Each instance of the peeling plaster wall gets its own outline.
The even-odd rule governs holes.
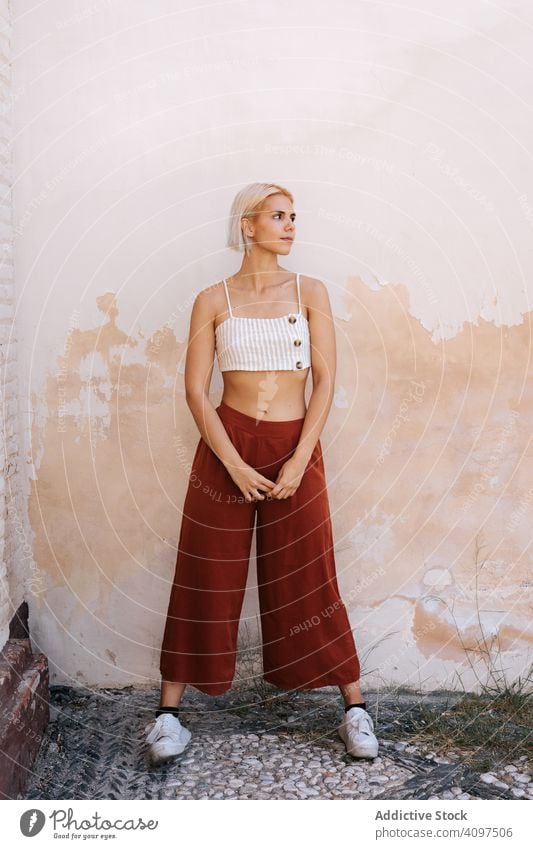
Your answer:
[[[22,343],[30,518],[35,537],[34,556],[46,589],[32,598],[35,637],[49,657],[52,680],[102,685],[154,683],[188,473],[199,434],[184,401],[183,366],[191,305],[197,292],[235,270],[240,259],[224,248],[227,214],[235,191],[251,180],[272,179],[288,185],[297,198],[298,241],[286,266],[322,278],[329,288],[337,325],[338,369],[335,401],[322,439],[330,488],[340,589],[347,604],[368,683],[433,687],[480,686],[495,663],[514,678],[531,660],[531,359],[531,294],[533,202],[531,136],[530,4],[442,3],[328,3],[187,4],[176,2],[15,2],[16,251]],[[257,603],[251,569],[243,623],[256,623]],[[222,382],[216,369],[211,398],[219,400]]]

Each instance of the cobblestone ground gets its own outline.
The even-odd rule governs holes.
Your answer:
[[[412,745],[406,735],[405,717],[420,697],[366,695],[367,707],[375,722],[381,755],[373,761],[357,760],[348,755],[336,731],[343,714],[342,698],[336,686],[304,691],[285,691],[265,684],[261,691],[235,689],[215,698],[188,687],[180,708],[181,721],[193,734],[187,749],[173,761],[157,768],[147,766],[144,726],[152,719],[159,700],[159,690],[123,689],[80,690],[61,686],[51,687],[51,720],[24,798],[29,799],[309,799],[422,799],[533,798],[532,777],[525,772],[525,756],[511,758],[490,772],[480,775],[466,766],[460,753],[451,751],[439,757],[420,744]]]

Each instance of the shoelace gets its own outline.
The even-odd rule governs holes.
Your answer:
[[[151,744],[155,741],[160,734],[165,728],[167,721],[165,718],[171,716],[171,714],[166,713],[161,714],[155,719],[153,727],[146,738],[146,742]]]

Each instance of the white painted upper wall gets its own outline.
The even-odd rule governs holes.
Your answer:
[[[188,322],[192,294],[235,269],[240,257],[225,249],[225,225],[231,198],[244,183],[265,179],[285,183],[295,194],[299,228],[290,266],[326,280],[338,311],[342,309],[339,290],[348,274],[360,274],[369,286],[401,281],[409,288],[411,311],[437,340],[454,336],[465,322],[481,317],[503,324],[518,324],[531,298],[533,194],[530,40],[533,10],[528,2],[505,3],[502,9],[482,1],[419,4],[350,2],[244,2],[212,3],[50,0],[46,4],[14,0],[15,196],[16,255],[27,368],[33,388],[39,386],[75,315],[83,328],[101,320],[94,298],[107,290],[118,292],[121,327],[129,333],[149,335],[176,310],[176,332],[183,339]]]

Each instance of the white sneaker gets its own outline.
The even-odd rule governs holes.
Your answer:
[[[170,713],[162,713],[154,720],[147,724],[145,728],[146,738],[146,743],[151,744],[147,754],[153,766],[163,763],[184,751],[192,736],[190,731],[181,724],[179,719]]]
[[[355,757],[368,758],[375,758],[378,754],[378,742],[376,737],[373,732],[374,728],[372,718],[364,709],[355,707],[347,711],[343,719],[338,728],[339,735],[345,744],[347,752]]]

